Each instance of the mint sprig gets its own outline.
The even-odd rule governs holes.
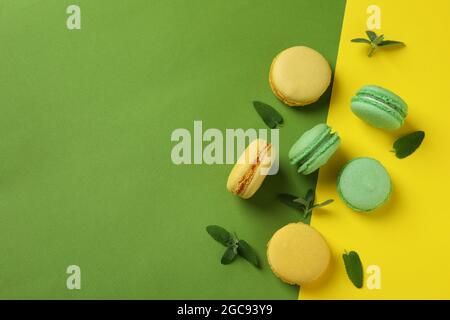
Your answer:
[[[359,256],[357,252],[353,251],[348,252],[346,250],[343,255],[342,255],[347,275],[350,280],[356,288],[362,288],[363,284],[363,277],[364,279],[362,263]]]
[[[356,38],[351,40],[351,42],[358,43],[364,43],[369,45],[370,47],[368,54],[369,57],[372,57],[375,52],[379,47],[396,46],[402,47],[406,45],[402,42],[401,41],[389,40],[384,40],[384,35],[378,35],[373,31],[369,31],[369,29],[366,33],[368,37],[368,39],[364,38]]]
[[[302,214],[302,222],[309,224],[313,209],[326,206],[330,204],[335,200],[329,199],[323,202],[319,203],[315,203],[315,193],[313,189],[309,189],[304,197],[298,197],[290,194],[284,193],[279,194],[278,197],[280,201],[289,206],[300,211]]]
[[[399,138],[394,142],[393,146],[395,154],[397,158],[402,159],[407,157],[416,151],[417,149],[422,143],[425,137],[425,131],[416,131],[411,133],[410,133]]]
[[[257,112],[264,122],[269,128],[274,129],[278,127],[283,125],[284,121],[281,115],[274,108],[267,104],[259,101],[253,101],[253,105],[256,111]]]
[[[232,263],[238,255],[240,256],[258,268],[261,267],[256,253],[254,249],[245,241],[239,239],[235,233],[230,233],[225,229],[219,226],[215,225],[211,225],[206,227],[206,231],[218,242],[227,247],[221,259],[221,263],[225,265]]]

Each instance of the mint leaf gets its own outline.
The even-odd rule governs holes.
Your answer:
[[[369,49],[368,57],[372,57],[377,48],[377,46],[372,46],[370,50]]]
[[[234,261],[237,255],[237,253],[236,248],[231,246],[227,248],[221,259],[221,263],[225,265],[229,264]]]
[[[368,30],[367,29],[366,33],[370,40],[370,42],[372,42],[376,40],[377,38],[377,34],[375,32]]]
[[[313,204],[315,196],[315,193],[313,189],[309,189],[306,194],[305,196],[305,200],[310,208],[312,204]]]
[[[306,209],[306,203],[304,199],[301,199],[296,196],[290,194],[284,193],[280,193],[282,194],[278,194],[278,199],[283,203],[293,208],[304,212]]]
[[[305,199],[301,198],[295,198],[297,199],[293,200],[294,202],[299,203],[305,206],[305,208],[308,204],[308,203]]]
[[[218,242],[224,245],[224,246],[228,246],[230,242],[233,238],[231,234],[228,231],[221,227],[216,225],[211,225],[206,227],[206,229],[209,234]]]
[[[301,222],[308,225],[311,223],[312,211],[308,211],[308,212],[303,214],[299,220],[299,222]]]
[[[382,35],[378,36],[375,40],[376,41],[372,41],[377,45],[379,45],[384,39],[384,35]]]
[[[221,263],[225,265],[232,263],[236,258],[237,254],[238,255],[245,259],[254,265],[254,266],[259,267],[259,263],[257,255],[255,251],[246,241],[238,239],[237,235],[234,232],[233,234],[221,227],[216,225],[209,225],[206,229],[209,234],[217,241],[227,247],[221,259]]]
[[[333,202],[335,200],[330,199],[318,204],[314,204],[315,198],[315,193],[313,189],[309,189],[306,194],[304,198],[295,196],[290,194],[283,193],[278,195],[279,200],[285,204],[293,208],[298,210],[302,213],[300,221],[306,224],[310,223],[312,212],[313,209],[325,206]]]
[[[362,288],[363,284],[363,269],[361,261],[359,255],[355,251],[351,251],[348,253],[346,252],[342,255],[347,275],[350,280],[354,285],[354,286],[358,288]]]
[[[334,199],[329,199],[323,202],[318,204],[314,204],[313,208],[318,208],[323,207],[330,204],[334,202]]]
[[[400,41],[389,40],[385,40],[381,42],[377,45],[380,46],[405,46],[405,44],[404,43]]]
[[[259,101],[253,101],[253,106],[264,122],[269,128],[274,129],[282,125],[284,121],[281,115],[274,108],[269,105]]]
[[[360,43],[365,43],[370,44],[370,41],[364,38],[354,38],[356,39],[352,39],[351,42]]]
[[[405,158],[414,153],[417,149],[422,143],[425,137],[425,131],[416,131],[401,137],[394,142],[393,147],[395,151],[397,158],[401,159]]]
[[[373,57],[372,56],[379,47],[394,46],[406,46],[403,42],[391,40],[384,40],[384,35],[382,35],[378,36],[375,32],[369,30],[365,32],[367,33],[368,39],[360,38],[356,38],[351,40],[351,42],[368,44],[370,47],[368,54],[369,57]]]
[[[237,253],[246,260],[258,268],[259,266],[259,261],[257,255],[255,251],[247,242],[243,240],[239,240],[237,249]]]

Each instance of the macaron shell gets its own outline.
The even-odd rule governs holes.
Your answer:
[[[401,110],[401,113],[407,116],[408,112],[408,107],[405,101],[399,96],[393,92],[385,88],[379,86],[373,85],[366,85],[358,91],[357,95],[362,95],[366,94],[371,95],[388,103],[395,105],[395,107]]]
[[[306,157],[310,151],[316,147],[318,143],[319,143],[331,132],[331,128],[324,124],[318,124],[311,129],[305,132],[294,144],[291,148],[289,152],[288,156],[292,164],[296,164]]]
[[[313,49],[303,46],[297,46],[286,49],[276,56],[272,63],[269,76],[269,81],[272,89],[276,96],[288,105],[293,106],[303,106],[317,101],[326,90],[331,82],[331,69],[329,64],[325,58],[319,53]]]
[[[275,153],[269,144],[269,148],[267,152],[263,154],[259,164],[256,168],[253,177],[247,186],[244,191],[240,196],[242,199],[247,199],[251,197],[258,191],[267,175],[268,171],[274,162]]]
[[[398,113],[388,107],[384,106],[377,102],[364,100],[358,97],[352,98],[351,108],[354,114],[366,122],[373,126],[377,128],[389,130],[394,130],[398,129],[402,126],[404,121]]]
[[[345,165],[340,174],[337,181],[337,187],[338,193],[343,202],[352,209],[356,211],[367,212],[374,210],[386,202],[389,198],[392,190],[392,186],[389,174],[379,161],[371,158],[355,158]]]
[[[328,245],[326,241],[319,232],[312,227],[302,223],[291,223],[276,231],[268,243],[267,254],[269,264],[273,272],[283,281],[290,284],[305,285],[310,286],[319,282],[326,275],[330,265],[331,259],[331,253]]]
[[[250,198],[259,188],[267,175],[263,173],[268,171],[274,162],[274,152],[269,144],[265,140],[257,139],[251,143],[241,155],[232,170],[227,181],[227,188],[230,192],[239,196],[244,199]],[[266,171],[262,172],[263,168]]]
[[[320,148],[316,150],[312,156],[300,167],[299,166],[298,172],[302,174],[307,175],[315,171],[328,162],[328,161],[340,146],[340,137],[336,134],[330,135],[330,137]]]

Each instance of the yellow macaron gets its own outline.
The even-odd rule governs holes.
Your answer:
[[[287,49],[278,54],[274,59],[271,66],[269,76],[269,80],[272,90],[277,97],[286,104],[290,106],[302,106],[310,104],[318,100],[326,90],[330,84],[331,80],[331,69],[329,63],[320,53],[315,50],[305,46],[296,46]]]
[[[320,233],[310,226],[303,223],[291,223],[278,230],[272,237],[268,244],[267,255],[269,264],[273,272],[283,281],[289,284],[293,284],[309,286],[316,284],[322,280],[327,273],[331,260],[331,253],[327,243]]]
[[[257,139],[252,142],[242,154],[233,168],[228,178],[227,185],[227,189],[232,193],[244,199],[250,198],[258,190],[274,162],[274,151],[269,143],[261,139]]]

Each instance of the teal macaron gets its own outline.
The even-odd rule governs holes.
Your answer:
[[[403,124],[408,113],[408,107],[405,101],[393,92],[381,87],[373,85],[369,85],[361,88],[351,100],[351,108],[354,114],[366,122],[375,127],[388,130],[395,130],[400,128]]]
[[[340,197],[345,204],[350,208],[356,211],[363,212],[369,212],[383,205],[390,197],[392,190],[392,186],[390,177],[387,171],[380,162],[372,158],[363,157],[353,159],[345,165],[341,171],[337,181],[337,190]]]
[[[325,124],[319,124],[307,131],[294,143],[289,152],[289,159],[292,164],[298,166],[298,172],[305,175],[310,174],[325,164],[338,148],[340,144],[340,139],[337,133],[331,133],[331,128]]]

